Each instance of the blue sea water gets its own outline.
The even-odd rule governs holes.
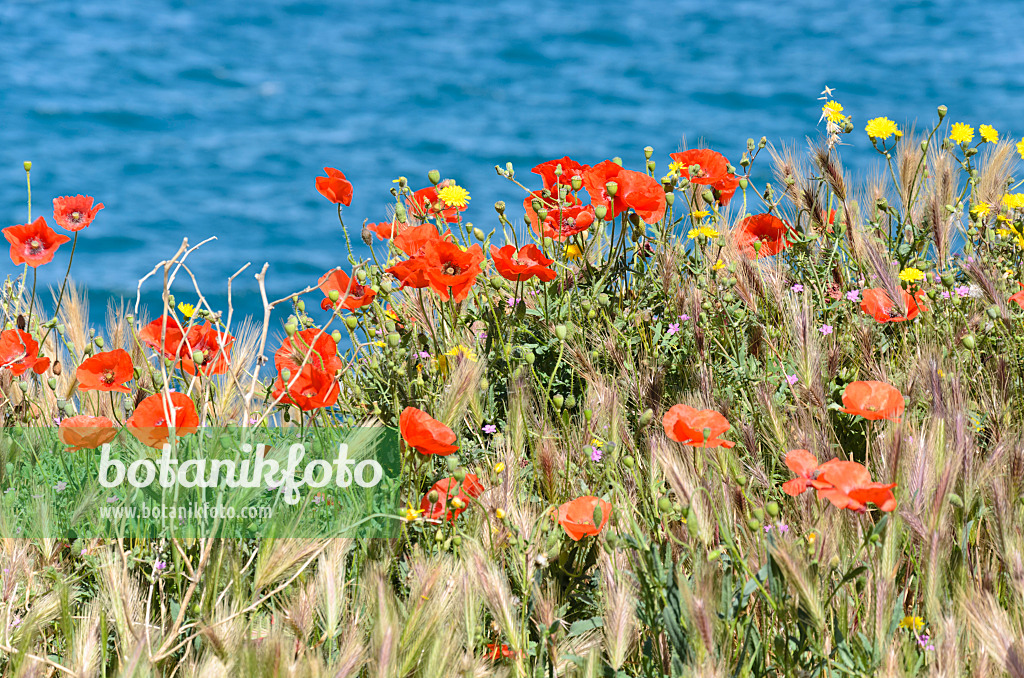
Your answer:
[[[843,152],[847,165],[864,169],[875,160],[861,129],[868,118],[885,115],[899,122],[931,122],[937,104],[947,104],[951,120],[993,124],[1004,135],[1024,136],[1024,19],[1015,0],[937,0],[843,3],[803,0],[526,2],[522,0],[328,2],[317,0],[0,0],[0,222],[23,223],[26,219],[24,160],[33,160],[34,213],[48,215],[51,197],[84,192],[107,205],[80,240],[73,276],[90,289],[93,319],[100,320],[109,297],[135,298],[137,281],[187,237],[190,243],[217,236],[190,260],[212,305],[224,305],[225,279],[246,262],[254,264],[234,285],[236,314],[262,312],[253,272],[269,261],[268,292],[279,297],[314,282],[321,273],[347,259],[335,209],[314,190],[314,179],[325,165],[342,169],[355,185],[355,198],[344,214],[357,248],[359,223],[384,220],[392,179],[405,174],[418,189],[434,167],[472,191],[467,218],[488,231],[495,225],[494,200],[521,205],[522,190],[495,174],[493,165],[513,162],[522,181],[537,162],[567,155],[591,164],[617,155],[639,170],[644,146],[653,145],[660,172],[683,141],[707,143],[737,161],[749,136],[798,144],[819,133],[820,91],[829,84],[859,129]],[[40,285],[59,284],[70,248],[63,248],[53,263],[40,269]],[[150,284],[143,298],[155,306],[157,286]],[[176,296],[191,301],[184,279]]]

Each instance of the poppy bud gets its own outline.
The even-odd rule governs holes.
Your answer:
[[[20,381],[18,385],[19,385],[20,390],[24,393],[28,393],[27,392],[29,388],[29,384],[28,383],[24,381]]]
[[[342,336],[340,332],[341,331],[335,330],[331,333],[331,338],[337,343],[338,343],[342,340]]]
[[[747,527],[753,531],[760,529],[762,525],[761,522],[754,518],[749,518],[747,521]]]
[[[439,543],[443,541],[444,541],[444,535],[442,531],[438,530],[435,534],[435,541]]]
[[[752,512],[753,517],[760,522],[763,521],[764,515],[764,510],[760,508],[755,508]]]
[[[403,224],[407,222],[407,213],[405,207],[401,203],[397,203],[395,210],[395,215],[398,222]]]
[[[961,340],[961,344],[967,349],[973,351],[976,346],[976,341],[974,335],[966,334]]]
[[[358,325],[358,320],[355,316],[350,316],[345,319],[345,324],[347,328],[351,330],[355,330]]]
[[[465,480],[467,471],[464,467],[460,467],[454,471],[453,476],[457,482],[461,483]]]
[[[440,173],[437,169],[433,169],[428,172],[428,178],[431,183],[436,186],[440,182],[441,176],[440,178]]]
[[[712,203],[715,202],[715,197],[713,192],[709,189],[702,191],[701,196],[704,201],[708,203]]]
[[[24,315],[18,314],[16,321],[17,327],[18,329],[23,331],[26,326],[26,320]]]
[[[708,553],[707,558],[707,562],[713,562],[717,560],[721,557],[722,553],[719,549],[714,549]]]
[[[652,409],[648,408],[648,409],[644,411],[639,420],[640,427],[646,426],[650,424],[653,419],[654,414]]]
[[[24,160],[23,165],[25,171],[28,172],[31,170],[32,166],[32,162],[30,161],[25,161]]]
[[[102,337],[98,336],[94,338],[94,342],[97,347],[101,349],[104,347],[104,341]]]
[[[59,324],[55,326],[57,330],[60,335],[64,335],[66,330],[66,328],[64,324]]]
[[[602,525],[604,516],[602,506],[600,502],[596,502],[593,513],[593,525],[599,528]]]
[[[554,247],[554,240],[549,237],[545,237],[542,243],[546,251]]]
[[[373,241],[372,232],[367,223],[364,223],[361,229],[360,235],[362,240],[367,247],[372,246]]]
[[[625,455],[622,459],[622,464],[628,468],[632,468],[634,465],[634,458],[630,455]]]
[[[473,234],[475,238],[479,241],[483,242],[486,238],[486,236],[482,229],[475,227],[473,230]]]
[[[59,360],[55,360],[51,368],[51,371],[54,376],[60,376],[62,372],[62,366]]]
[[[399,346],[401,342],[401,336],[396,333],[392,333],[387,336],[387,342],[391,348],[395,348]]]
[[[556,409],[561,410],[563,406],[564,402],[564,397],[559,394],[552,397],[553,404],[554,404]]]
[[[289,337],[293,336],[297,330],[297,323],[293,322],[290,322],[285,324],[284,328],[287,335]]]
[[[687,510],[686,521],[688,532],[691,538],[697,538],[699,528],[696,514],[692,507]]]
[[[574,396],[570,395],[565,398],[565,407],[568,409],[572,409],[575,407],[576,403]]]
[[[940,121],[946,116],[948,108],[944,105],[940,105],[937,109],[938,116]]]
[[[996,319],[999,315],[999,310],[994,306],[990,306],[986,311],[986,314],[992,319]]]
[[[841,561],[838,555],[833,555],[829,562],[829,567],[834,570],[839,568]]]
[[[367,274],[365,270],[359,269],[361,270],[357,270],[355,276],[359,283],[361,284],[365,282],[367,278]]]
[[[673,206],[675,198],[674,193],[670,192],[669,192],[665,194],[666,203],[669,207]]]
[[[57,386],[57,382],[56,378],[52,377],[47,380],[48,385],[51,390],[55,390]]]
[[[565,341],[567,334],[567,328],[563,325],[560,324],[555,326],[554,330],[555,334],[560,341]]]
[[[948,288],[952,288],[955,283],[955,279],[952,274],[946,273],[941,276],[941,281],[944,287]]]
[[[607,214],[608,210],[607,205],[600,204],[594,207],[595,215],[599,220],[603,220]]]
[[[591,320],[595,319],[598,315],[596,309],[592,309],[587,312],[587,318]]]
[[[659,499],[658,506],[660,510],[664,513],[668,513],[672,507],[672,502],[668,497],[664,496]]]
[[[770,501],[765,505],[765,509],[769,516],[776,519],[779,515],[780,511],[779,505],[774,501]]]

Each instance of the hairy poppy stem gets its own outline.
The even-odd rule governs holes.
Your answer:
[[[51,318],[55,319],[60,312],[65,291],[76,249],[79,232],[75,231],[72,243],[72,248],[66,273],[62,282],[61,288],[55,308]],[[53,329],[51,326],[47,331],[40,342],[41,347],[44,343]]]

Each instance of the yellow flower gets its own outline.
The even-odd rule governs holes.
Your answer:
[[[461,343],[447,352],[446,355],[451,356],[457,356],[462,355],[469,360],[475,362],[477,361],[477,355],[470,349],[462,344]]]
[[[904,268],[899,275],[899,279],[905,283],[917,283],[925,280],[925,271],[918,268],[913,268],[912,266],[909,268]]]
[[[944,371],[938,368],[937,373],[940,378],[945,378],[946,375]]]
[[[975,215],[981,217],[987,216],[991,211],[991,206],[987,203],[979,203],[973,206],[972,205],[970,212]]]
[[[973,140],[974,134],[974,129],[966,123],[959,122],[952,124],[949,139],[958,144],[964,144],[969,143]]]
[[[879,117],[868,121],[865,130],[871,139],[887,140],[891,136],[895,134],[900,137],[900,133],[897,124],[885,117]]]
[[[384,348],[387,344],[383,341],[376,341],[372,343],[375,344],[373,345]]]
[[[837,123],[843,120],[844,116],[842,115],[843,107],[842,105],[835,101],[827,101],[822,108],[822,117],[828,119],[830,122]]]
[[[440,189],[437,193],[438,197],[446,206],[451,207],[465,208],[469,200],[471,199],[468,191],[460,186],[453,184]]]
[[[405,522],[412,522],[418,519],[423,512],[423,510],[419,509],[415,509],[407,502],[407,506],[403,512],[402,519]]]
[[[814,544],[815,541],[817,537],[817,534],[812,531],[807,533],[806,538],[807,542],[810,544]]]
[[[494,467],[494,471],[497,475],[501,473],[505,470],[505,466],[504,462],[498,462]]]
[[[709,215],[709,211],[705,210],[698,210],[690,213],[690,216],[697,219],[701,219]]]
[[[684,170],[688,170],[688,166],[681,162],[675,161],[669,164],[670,173],[679,174]]]
[[[991,126],[986,124],[981,124],[979,129],[982,140],[985,142],[993,143],[998,141],[998,131]]]
[[[582,257],[583,253],[581,249],[578,245],[574,244],[568,244],[565,249],[565,257],[574,261],[578,261]]]
[[[1002,198],[1002,202],[1005,207],[1009,209],[1020,209],[1024,208],[1024,193],[1016,193],[1014,194],[1005,194]]]
[[[195,311],[195,306],[183,302],[178,304],[178,309],[182,314],[186,318],[191,318]]]
[[[919,616],[904,616],[899,624],[899,628],[912,630],[916,632],[923,630],[925,625],[923,618]]]
[[[716,263],[712,266],[713,270],[720,270],[724,268],[725,268],[725,263],[722,259],[718,259]]]
[[[719,236],[719,232],[711,226],[704,225],[694,229],[691,229],[688,233],[688,239],[694,239],[698,237],[705,237],[709,239],[717,238]]]
[[[601,447],[604,443],[603,441],[598,438],[594,437],[591,442],[591,446],[596,447]]]
[[[1005,228],[997,229],[997,234],[1003,237],[1007,237],[1015,241],[1018,248],[1024,250],[1024,232],[1016,228],[1011,221],[1000,215],[997,219],[1008,226]]]
[[[1024,159],[1024,137],[1016,145],[1016,149],[1021,158]]]
[[[497,508],[495,512],[495,514],[498,520],[504,520],[506,516],[506,512],[501,508]]]

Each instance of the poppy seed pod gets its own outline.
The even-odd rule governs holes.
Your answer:
[[[431,183],[436,186],[441,180],[440,174],[439,170],[433,169],[428,172],[428,178]]]
[[[670,207],[674,205],[675,196],[673,192],[667,192],[665,196],[666,204]]]
[[[972,335],[968,334],[961,339],[961,343],[963,346],[965,348],[972,351],[976,348],[976,338]]]
[[[359,283],[361,284],[365,282],[367,277],[367,273],[361,269],[355,272],[356,277]]]
[[[24,331],[26,326],[26,320],[24,315],[18,314],[16,321],[17,329]]]
[[[948,108],[944,105],[940,105],[937,109],[938,116],[940,121],[946,116]]]
[[[297,324],[294,322],[290,322],[285,324],[284,328],[287,335],[289,337],[293,336],[297,330]],[[197,362],[201,362],[201,358],[200,360]]]
[[[56,378],[52,377],[47,380],[47,384],[48,386],[51,390],[55,390],[57,386],[57,382]]]
[[[373,235],[368,223],[364,223],[361,229],[361,239],[366,246],[371,246],[373,241]]]
[[[23,165],[25,171],[28,172],[31,170],[32,166],[32,162],[30,161],[25,161],[24,160]]]
[[[614,181],[608,181],[605,185],[605,190],[609,196],[614,197],[618,192],[618,183]]]
[[[746,190],[748,186],[748,180],[745,178],[740,178],[738,184],[739,182],[739,186],[742,190]]]
[[[600,204],[594,207],[595,216],[600,220],[603,220],[607,214],[608,209],[606,205]]]
[[[570,179],[570,184],[573,190],[577,191],[581,190],[583,185],[582,179],[579,175],[575,175]]]
[[[51,371],[54,376],[60,376],[62,372],[62,368],[61,364],[59,360],[55,360],[52,366]]]

